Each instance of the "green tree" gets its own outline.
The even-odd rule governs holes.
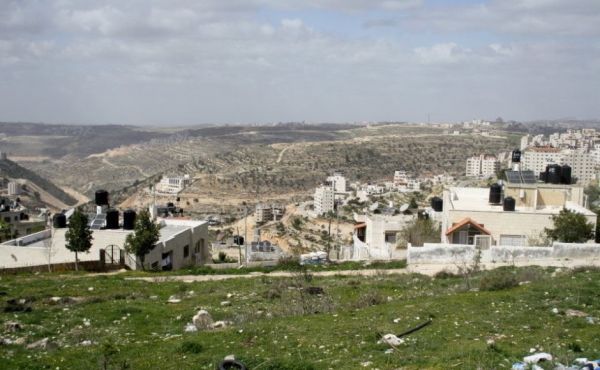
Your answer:
[[[424,243],[438,243],[441,241],[440,236],[441,230],[434,222],[429,219],[415,219],[407,224],[399,233],[400,239],[399,237],[398,247],[406,248],[409,242],[414,246],[423,246]]]
[[[410,200],[409,204],[409,208],[412,209],[416,209],[418,208],[418,204],[416,198],[414,197],[413,196]]]
[[[0,220],[0,238],[7,240],[11,239],[12,235],[11,227],[10,224],[5,221],[1,219]]]
[[[149,212],[147,210],[143,210],[138,216],[134,228],[134,232],[128,235],[125,242],[125,248],[128,252],[136,255],[140,260],[142,265],[142,269],[145,269],[145,257],[149,252],[153,250],[160,237],[160,233],[159,226],[151,220]]]
[[[549,238],[556,241],[571,243],[582,243],[594,237],[594,231],[595,225],[588,223],[586,217],[582,214],[563,208],[558,215],[553,215],[552,220],[554,225],[554,229],[545,228],[544,231]]]
[[[78,207],[70,218],[68,230],[65,235],[67,249],[75,253],[75,266],[78,271],[78,253],[82,252],[86,252],[91,248],[93,239],[91,231],[88,224],[88,217]]]

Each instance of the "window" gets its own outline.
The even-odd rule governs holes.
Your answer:
[[[475,246],[481,249],[489,249],[489,248],[491,244],[491,236],[487,235],[478,235],[474,236],[474,242]]]
[[[526,245],[526,236],[522,235],[500,235],[500,244],[498,245],[505,246],[522,246]]]
[[[199,253],[200,249],[200,241],[196,242],[196,243],[194,251],[195,253]]]
[[[190,257],[189,256],[189,245],[185,245],[187,246],[184,246],[183,252],[184,254],[184,258]]]
[[[386,232],[385,235],[385,241],[386,243],[395,244],[396,242],[396,233],[395,231],[393,232]]]

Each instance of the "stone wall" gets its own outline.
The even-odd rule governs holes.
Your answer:
[[[543,264],[568,260],[587,260],[594,261],[600,259],[600,244],[555,243],[551,247],[525,247],[503,246],[493,246],[488,249],[481,251],[481,263],[500,263],[504,264],[530,262]],[[441,244],[426,243],[423,247],[409,247],[407,251],[407,264],[444,264],[453,265],[473,262],[476,250],[473,245]]]

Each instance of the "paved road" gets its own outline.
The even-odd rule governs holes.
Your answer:
[[[247,274],[233,275],[229,274],[217,275],[183,275],[179,276],[175,275],[152,277],[134,277],[126,278],[126,280],[140,280],[150,282],[170,282],[174,281],[189,282],[214,281],[242,278],[254,278],[263,276],[274,277],[290,277],[297,276],[298,272],[276,271],[278,272],[264,273],[256,272]],[[310,272],[314,276],[326,277],[329,276],[373,276],[382,275],[405,274],[410,272],[406,269],[365,269],[363,270],[326,271]]]

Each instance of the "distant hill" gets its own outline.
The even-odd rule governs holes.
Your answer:
[[[65,125],[30,123],[6,123],[0,122],[0,133],[5,137],[0,144],[2,151],[21,156],[26,155],[41,155],[53,158],[58,158],[68,155],[79,157],[85,157],[91,154],[100,153],[116,147],[138,143],[171,136],[167,133],[150,131],[131,126],[119,125]],[[27,138],[27,140],[20,139]]]
[[[0,172],[4,177],[19,179],[25,179],[42,189],[55,198],[68,205],[76,205],[77,200],[65,192],[53,183],[30,170],[25,168],[14,162],[8,159],[6,160],[0,160]]]

